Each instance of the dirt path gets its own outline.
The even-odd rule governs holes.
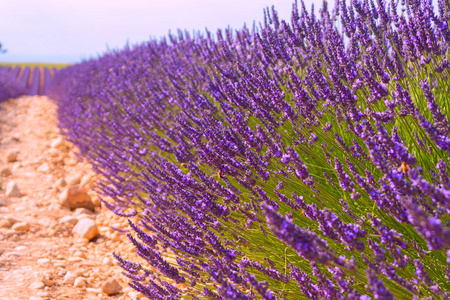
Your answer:
[[[92,175],[88,164],[77,161],[72,148],[58,134],[55,105],[46,97],[20,97],[0,104],[0,174],[0,181],[2,188],[0,192],[0,299],[129,299],[137,295],[126,285],[126,281],[110,252],[115,251],[120,254],[132,252],[129,243],[123,242],[124,236],[110,227],[121,228],[127,227],[126,223],[105,208],[98,207],[100,202],[91,189],[93,184]],[[71,210],[60,205],[63,190],[75,185],[79,188],[84,187],[96,207],[93,213],[86,209]],[[72,230],[76,223],[87,219],[95,220],[98,231],[97,237],[89,241],[76,235]],[[114,279],[123,288],[119,294],[107,295],[108,289],[104,287],[105,282]],[[20,195],[14,195],[17,191],[8,191],[12,186],[14,182],[20,191]],[[6,160],[14,160],[14,150],[18,151],[17,160],[9,162]],[[7,197],[7,192],[13,193]]]

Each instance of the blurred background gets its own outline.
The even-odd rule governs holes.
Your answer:
[[[0,6],[0,41],[8,52],[0,55],[0,62],[74,63],[93,57],[97,57],[109,49],[123,48],[127,43],[131,45],[167,35],[169,31],[176,33],[177,29],[186,29],[190,32],[197,31],[204,32],[205,27],[213,33],[219,28],[241,28],[245,23],[250,27],[263,21],[263,9],[274,5],[281,19],[290,20],[290,16],[293,0],[128,0],[2,0]],[[309,9],[314,0],[306,0],[306,5]],[[316,2],[317,10],[321,5],[321,1]]]

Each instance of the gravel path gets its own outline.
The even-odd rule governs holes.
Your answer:
[[[63,140],[58,133],[56,114],[56,106],[46,97],[22,97],[4,102],[0,104],[0,198],[0,299],[129,299],[137,295],[126,285],[126,281],[110,252],[132,255],[132,247],[123,234],[113,230],[110,226],[117,228],[127,228],[126,222],[101,206],[98,198],[92,190],[95,180],[87,163],[76,161],[73,147]],[[68,199],[70,193],[77,193],[74,204],[86,208],[70,209],[63,206],[74,199]]]

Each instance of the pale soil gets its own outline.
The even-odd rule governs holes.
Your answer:
[[[92,174],[88,164],[75,160],[74,149],[69,146],[51,150],[51,142],[59,137],[56,116],[56,106],[46,97],[21,97],[0,104],[0,168],[9,167],[13,175],[0,177],[1,188],[0,193],[0,220],[12,216],[31,225],[27,232],[18,232],[8,227],[0,228],[0,299],[126,299],[135,298],[136,294],[126,285],[127,279],[121,274],[122,269],[117,266],[110,252],[114,251],[120,254],[132,255],[133,248],[123,235],[110,227],[123,228],[128,227],[125,220],[116,216],[105,208],[96,208],[95,215],[100,234],[97,238],[90,242],[76,237],[72,234],[72,225],[58,223],[62,217],[75,214],[74,212],[60,206],[58,200],[63,188],[55,184],[62,178],[70,179],[77,175]],[[120,294],[109,296],[101,293],[101,286],[108,278],[115,278],[124,289]],[[87,287],[77,287],[62,282],[67,271],[71,271],[86,279]],[[11,181],[16,181],[23,196],[19,198],[5,197],[6,184]],[[5,155],[10,149],[19,149],[18,161],[6,163]],[[46,286],[39,289],[33,289],[29,286],[36,281],[42,281]],[[37,171],[44,162],[50,166],[48,171]],[[94,192],[90,191],[93,199],[98,201]]]

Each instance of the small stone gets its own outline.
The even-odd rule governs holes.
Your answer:
[[[16,142],[20,141],[20,135],[16,133],[17,134],[13,134],[13,137],[12,135],[11,140]]]
[[[9,197],[20,197],[21,195],[18,185],[13,181],[10,181],[7,185],[5,195]]]
[[[103,284],[101,288],[102,292],[108,295],[113,295],[118,293],[122,290],[122,286],[114,279],[110,279],[103,283]]]
[[[13,216],[8,216],[4,218],[9,221],[12,225],[19,222],[23,222],[22,220],[17,218]]]
[[[91,200],[91,199],[87,192],[87,189],[79,186],[80,185],[73,185],[75,186],[70,186],[65,189],[61,194],[59,199],[59,203],[63,206],[68,208],[73,209],[84,207],[94,212],[95,207]]]
[[[14,171],[22,167],[22,164],[19,162],[17,162],[13,164],[12,170]]]
[[[86,256],[83,252],[78,250],[79,251],[76,251],[73,255],[74,257],[85,258],[86,258]]]
[[[10,228],[12,225],[10,221],[6,219],[0,219],[0,228]]]
[[[36,294],[36,295],[41,297],[45,297],[47,298],[51,296],[51,294],[45,291],[38,291]]]
[[[6,167],[5,167],[0,170],[0,174],[5,177],[7,177],[13,174],[12,173],[12,172],[10,168]]]
[[[74,283],[74,287],[85,287],[87,284],[86,279],[83,277],[79,277],[75,279]]]
[[[8,252],[4,254],[5,258],[7,256],[18,257],[26,255],[24,253],[16,252]]]
[[[27,207],[23,206],[19,206],[15,208],[14,211],[18,212],[27,210]]]
[[[30,227],[29,223],[25,222],[21,222],[14,224],[12,227],[13,230],[17,231],[24,232],[28,231]]]
[[[50,262],[50,259],[46,258],[42,258],[37,260],[37,264],[42,264],[40,265],[45,264],[46,264]]]
[[[36,169],[38,172],[47,173],[50,171],[50,165],[49,167],[48,163],[44,163],[42,164]]]
[[[39,280],[34,282],[28,287],[31,289],[42,289],[46,286],[45,285],[41,280],[40,282]]]
[[[73,272],[69,271],[65,274],[63,282],[65,284],[72,285],[75,281],[76,277],[77,279],[77,274]]]
[[[10,237],[16,234],[17,232],[11,229],[3,233],[6,237]]]
[[[57,149],[51,148],[46,151],[46,155],[47,155],[54,158],[55,157],[59,156],[60,152]]]
[[[55,283],[49,278],[43,278],[42,281],[45,285],[46,286],[52,287],[51,286]]]
[[[61,224],[76,224],[78,222],[78,218],[73,216],[66,216],[62,218],[61,218],[58,223]]]
[[[61,156],[57,156],[59,157],[55,157],[51,159],[51,162],[56,165],[64,165],[64,158]]]
[[[84,208],[78,208],[73,212],[73,216],[90,215],[92,215],[92,211],[88,209]]]
[[[15,149],[13,150],[9,150],[6,154],[6,161],[9,162],[13,162],[17,161],[17,157],[19,152],[19,150],[15,150]]]
[[[59,210],[61,209],[61,205],[58,203],[52,202],[47,208],[47,210],[51,211],[54,210]]]
[[[67,185],[67,183],[65,179],[63,178],[60,179],[56,182],[54,186],[57,187],[63,187]]]
[[[90,241],[91,240],[95,238],[98,234],[98,229],[95,221],[89,218],[82,218],[84,219],[80,219],[73,229],[72,233],[78,236],[86,239]]]
[[[103,261],[102,262],[103,265],[111,266],[114,265],[112,261],[109,257],[104,257]]]
[[[102,204],[102,203],[99,197],[97,196],[93,196],[91,199],[91,200],[95,207],[96,207],[100,208]]]
[[[95,288],[86,288],[86,292],[94,294],[98,294],[101,293],[101,289]]]
[[[18,246],[13,249],[17,251],[22,251],[27,249],[27,247],[22,245],[23,246]]]
[[[83,214],[76,216],[78,220],[80,220],[84,218],[88,218],[94,220],[96,219],[96,216],[92,214]]]
[[[93,182],[92,180],[93,176],[89,174],[87,174],[83,176],[80,183],[81,186],[86,186],[91,187],[93,186]]]
[[[72,257],[67,260],[70,262],[79,262],[83,260],[82,258],[78,257]]]
[[[51,148],[59,148],[64,145],[64,139],[61,137],[59,137],[54,140],[53,140],[51,144]]]
[[[76,247],[81,247],[89,245],[89,241],[87,239],[80,237],[81,238],[77,238],[74,242],[74,245],[76,245]]]
[[[81,176],[79,175],[73,175],[75,176],[68,177],[66,180],[67,184],[70,185],[79,185],[81,181]]]

